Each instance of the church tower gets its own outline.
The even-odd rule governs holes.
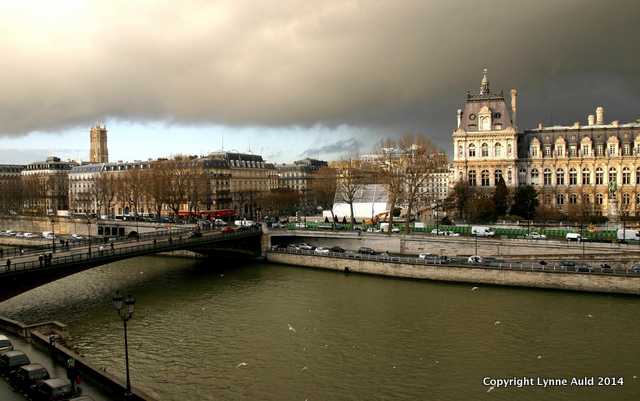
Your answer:
[[[104,124],[100,125],[98,122],[96,126],[91,128],[90,133],[90,163],[108,163],[107,135],[107,130]]]

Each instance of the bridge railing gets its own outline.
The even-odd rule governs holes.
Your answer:
[[[213,243],[236,238],[249,237],[261,233],[260,227],[241,231],[198,237],[173,236],[157,242],[110,249],[110,247],[97,248],[92,248],[91,252],[71,254],[62,256],[52,256],[49,258],[44,257],[37,260],[7,264],[0,266],[0,277],[4,274],[22,272],[34,270],[49,269],[69,265],[75,265],[84,262],[105,262],[114,261],[126,258],[181,249],[195,248]]]
[[[169,230],[167,229],[138,234],[138,237],[126,237],[110,241],[108,236],[100,236],[84,237],[79,240],[65,240],[65,245],[59,242],[60,238],[56,238],[56,250],[61,251],[86,247],[90,244],[98,246],[102,244],[109,244],[110,242],[119,243],[123,243],[153,239],[166,238],[166,237],[183,235],[193,231],[193,228],[178,228]],[[5,258],[38,254],[45,252],[49,252],[53,250],[53,245],[50,239],[48,244],[44,244],[39,246],[26,248],[22,247],[16,247],[6,248],[2,250],[2,255],[0,259]],[[213,228],[204,228],[205,231],[213,230]],[[66,244],[68,241],[68,247]]]
[[[500,270],[530,271],[535,272],[558,273],[588,274],[595,275],[620,276],[631,276],[640,277],[640,272],[636,272],[626,269],[593,267],[582,264],[577,264],[574,266],[563,265],[560,263],[551,263],[544,265],[532,262],[518,262],[490,261],[479,263],[471,263],[467,257],[445,258],[435,255],[430,255],[423,258],[408,256],[384,255],[375,255],[363,254],[352,252],[341,252],[317,253],[311,250],[279,249],[273,249],[269,252],[279,253],[305,255],[309,256],[339,258],[349,260],[363,260],[388,263],[416,265],[417,266],[443,266],[476,268]]]

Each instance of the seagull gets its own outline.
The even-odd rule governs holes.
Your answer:
[[[587,314],[586,317],[591,318],[594,316],[591,314]]]
[[[542,355],[537,355],[537,359],[542,359]]]
[[[492,386],[488,388],[487,393],[488,393],[494,390],[495,388],[495,386]]]
[[[249,365],[245,362],[242,362],[238,364],[237,367],[238,368],[243,367]]]
[[[501,323],[502,322],[498,320],[494,322],[494,325],[500,325]]]
[[[290,332],[291,331],[295,333],[296,331],[291,324],[288,324],[288,328]]]
[[[308,368],[309,367],[305,366],[300,370],[303,371],[304,371],[308,369]]]
[[[476,291],[480,288],[476,286],[475,286],[473,287],[472,287],[471,291]]]

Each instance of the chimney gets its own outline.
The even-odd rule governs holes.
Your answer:
[[[575,123],[574,121],[573,128],[580,128],[580,122],[576,121]]]
[[[604,109],[602,106],[598,106],[596,109],[596,124],[599,125],[603,125],[604,123]]]
[[[462,111],[463,110],[459,109],[457,111],[457,128],[460,128],[461,124],[462,115]]]
[[[613,127],[618,127],[619,125],[619,121],[617,120],[613,120],[615,121],[611,121],[613,122],[611,123]]]
[[[543,123],[541,122],[539,122],[537,128],[538,130],[542,130],[543,128]]]
[[[591,126],[595,124],[595,116],[593,115],[588,115],[588,125]]]
[[[510,90],[511,96],[511,104],[512,118],[512,122],[514,127],[517,127],[517,90],[514,88]]]

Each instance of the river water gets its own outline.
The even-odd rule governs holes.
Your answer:
[[[69,325],[69,344],[99,366],[122,376],[124,361],[121,323],[111,308],[110,297],[115,289],[136,295],[136,313],[129,325],[129,336],[132,382],[164,400],[271,400],[275,401],[368,400],[640,400],[640,298],[485,286],[472,291],[472,286],[386,278],[247,262],[212,261],[164,257],[143,257],[92,269],[36,289],[0,304],[0,314],[28,322],[56,319]],[[548,378],[596,377],[602,376],[622,378],[624,384],[614,386],[493,388],[483,385],[483,378],[523,377]]]

